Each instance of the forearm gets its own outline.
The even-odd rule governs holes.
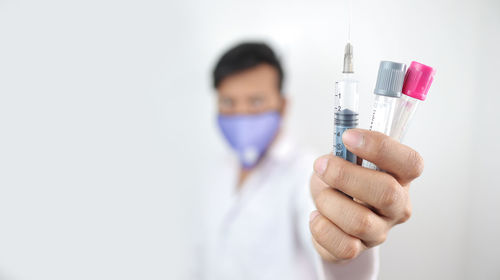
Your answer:
[[[322,259],[322,267],[324,278],[326,280],[354,280],[377,279],[378,275],[379,259],[379,251],[378,247],[374,247],[363,252],[356,258],[347,262],[343,263],[332,263]]]

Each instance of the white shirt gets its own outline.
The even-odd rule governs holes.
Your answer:
[[[311,155],[298,152],[291,143],[281,139],[277,139],[265,156],[248,177],[240,189],[237,188],[239,165],[236,157],[230,157],[220,164],[214,164],[212,176],[203,186],[202,219],[198,235],[200,242],[196,252],[198,258],[196,279],[372,279],[376,279],[378,271],[378,252],[376,248],[365,251],[357,258],[345,264],[334,264],[323,261],[313,247],[309,227],[309,215],[315,208],[309,190],[309,180],[314,159]]]

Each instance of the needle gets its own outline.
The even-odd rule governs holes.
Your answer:
[[[351,42],[351,30],[352,14],[352,2],[351,0],[347,0],[348,2],[348,40],[346,41]]]

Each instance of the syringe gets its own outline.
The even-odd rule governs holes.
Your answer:
[[[406,75],[402,91],[403,93],[402,97],[398,100],[390,134],[391,137],[399,141],[403,138],[410,120],[415,112],[420,101],[424,101],[432,83],[435,72],[434,69],[426,65],[413,61],[412,61]]]
[[[375,96],[371,121],[369,130],[381,132],[389,136],[392,123],[396,103],[401,95],[406,69],[406,65],[405,64],[388,61],[381,61],[378,73],[377,81],[374,92]],[[377,169],[376,165],[368,161],[364,160],[361,166],[372,169]]]
[[[342,140],[342,135],[344,131],[351,128],[355,128],[358,124],[358,108],[359,96],[357,90],[358,81],[353,78],[353,45],[348,42],[345,48],[343,71],[343,78],[335,83],[335,96],[334,119],[335,126],[334,133],[334,141],[335,141],[333,150],[336,155],[356,164],[357,158],[354,154],[347,150]]]

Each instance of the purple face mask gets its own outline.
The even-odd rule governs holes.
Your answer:
[[[275,136],[279,128],[281,119],[280,114],[276,111],[273,111],[264,113],[252,115],[218,115],[218,123],[221,130],[230,145],[237,153],[243,168],[248,169],[254,167],[271,143]]]

